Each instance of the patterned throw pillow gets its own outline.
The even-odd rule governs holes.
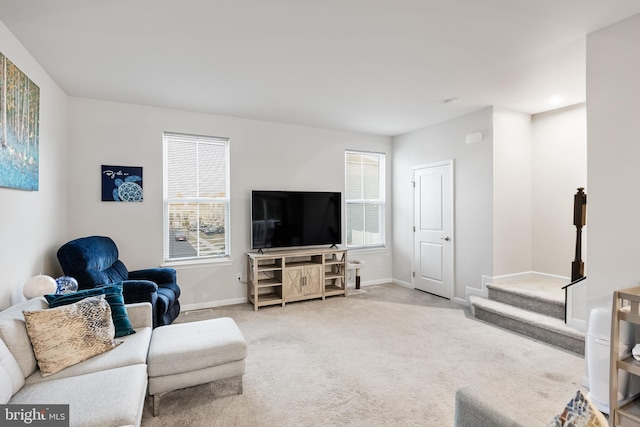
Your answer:
[[[584,395],[579,389],[575,397],[567,404],[563,412],[555,417],[548,425],[548,427],[608,427],[608,422],[604,416]]]
[[[114,337],[120,337],[136,333],[129,320],[125,306],[122,293],[122,288],[121,284],[113,284],[79,291],[67,294],[50,294],[44,295],[49,304],[50,308],[58,307],[64,305],[75,303],[85,298],[104,294],[107,301],[111,309],[111,313],[116,332]]]
[[[51,375],[61,370],[109,350],[119,345],[121,341],[114,340],[115,330],[111,316],[111,310],[103,295],[86,298],[76,303],[43,310],[23,312],[27,330],[30,339],[43,377]]]

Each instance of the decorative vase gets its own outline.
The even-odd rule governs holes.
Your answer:
[[[45,294],[56,292],[57,287],[57,283],[52,277],[45,275],[36,275],[28,280],[23,287],[23,295],[28,299],[36,298]]]
[[[68,276],[62,276],[55,279],[57,285],[56,294],[66,294],[76,292],[78,289],[78,283],[76,279],[72,277]]]

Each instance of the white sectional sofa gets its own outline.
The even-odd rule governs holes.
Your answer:
[[[147,356],[152,334],[152,313],[150,303],[127,304],[126,308],[131,324],[137,333],[119,338],[124,341],[121,345],[49,376],[43,377],[39,370],[24,322],[23,310],[31,311],[49,308],[45,299],[37,298],[14,305],[0,312],[0,404],[28,404],[37,405],[68,404],[70,426],[140,426],[148,383]]]

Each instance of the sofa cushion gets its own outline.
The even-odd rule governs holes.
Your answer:
[[[146,363],[147,355],[152,333],[152,327],[137,328],[136,333],[118,339],[123,342],[115,348],[111,350],[95,356],[60,371],[50,376],[43,377],[38,370],[25,379],[25,384],[30,385],[55,379],[59,379],[74,376],[79,376],[104,370]]]
[[[25,380],[22,371],[17,362],[3,341],[0,340],[0,404],[6,404],[9,400],[24,384]]]
[[[38,310],[47,308],[47,302],[42,298],[37,298],[18,303],[0,312],[0,338],[6,345],[11,352],[20,367],[25,378],[37,370],[37,361],[26,329],[23,312],[25,310]]]
[[[70,426],[95,427],[109,426],[140,425],[146,393],[147,381],[146,365],[140,364],[116,369],[110,369],[80,376],[69,377],[60,379],[53,379],[36,384],[26,385],[15,394],[9,402],[11,404],[33,404],[33,402],[51,404],[69,404]]]
[[[156,328],[153,333],[147,361],[149,366],[149,377],[155,377],[184,373],[243,360],[247,357],[246,341],[237,325],[233,319],[226,317],[195,322],[174,324]]]
[[[115,330],[111,316],[111,310],[103,295],[83,299],[76,303],[55,308],[36,311],[24,311],[27,332],[31,340],[41,374],[47,376],[55,373],[67,367],[114,348],[120,343],[114,339]]]
[[[135,333],[129,320],[127,312],[124,305],[124,300],[122,294],[122,283],[98,287],[79,291],[74,293],[58,295],[56,294],[47,294],[44,298],[48,301],[50,309],[64,305],[75,303],[85,298],[104,294],[111,310],[111,314],[115,328],[115,337],[120,337]]]

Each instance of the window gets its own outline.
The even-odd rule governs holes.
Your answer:
[[[385,155],[380,153],[346,151],[345,156],[346,219],[347,247],[351,248],[384,246],[384,242],[385,180],[384,174],[385,168]]]
[[[229,139],[223,138],[179,134],[165,132],[163,136],[164,150],[164,261],[177,261],[203,259],[228,256],[229,252]]]

